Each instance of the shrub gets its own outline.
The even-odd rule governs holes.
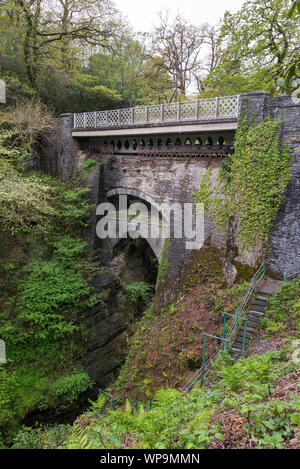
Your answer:
[[[90,378],[85,372],[75,372],[75,373],[59,378],[55,382],[51,387],[50,394],[53,400],[59,403],[59,407],[63,408],[67,407],[78,399],[79,395],[92,387],[94,383]]]

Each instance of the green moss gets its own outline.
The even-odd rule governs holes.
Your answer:
[[[236,225],[234,236],[240,252],[242,253],[259,243],[263,243],[264,248],[268,247],[269,237],[277,211],[281,204],[282,198],[289,180],[290,174],[291,156],[288,150],[280,144],[279,135],[281,122],[277,120],[273,121],[269,119],[253,124],[249,126],[246,117],[240,123],[235,138],[234,147],[235,153],[227,157],[219,174],[219,179],[217,187],[213,189],[210,182],[210,171],[206,173],[202,181],[198,193],[194,195],[196,202],[202,202],[207,210],[213,215],[218,228],[224,230],[228,229],[230,217],[234,218]]]

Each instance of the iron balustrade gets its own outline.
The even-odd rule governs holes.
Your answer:
[[[74,129],[88,128],[93,129],[115,127],[125,128],[139,125],[158,124],[182,122],[195,122],[208,120],[227,119],[237,119],[239,112],[239,95],[231,96],[221,97],[191,101],[181,102],[121,109],[102,111],[74,113]]]

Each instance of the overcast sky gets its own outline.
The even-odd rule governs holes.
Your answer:
[[[196,25],[205,22],[212,23],[217,23],[222,18],[225,11],[236,12],[246,0],[113,0],[117,7],[129,20],[135,31],[143,32],[152,30],[153,24],[157,23],[158,12],[165,8],[169,9],[173,14],[179,12],[182,16],[189,20]]]

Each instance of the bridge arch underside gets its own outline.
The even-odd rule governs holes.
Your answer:
[[[89,137],[85,143],[85,149],[88,145],[90,155],[105,154],[112,154],[144,156],[166,156],[170,155],[187,156],[204,156],[213,155],[222,157],[233,152],[233,145],[235,130],[220,130],[220,131],[189,133],[190,132],[180,133],[151,134],[134,136],[135,135],[122,135],[98,137]]]
[[[161,213],[159,203],[151,196],[136,189],[122,188],[115,188],[106,192],[106,202],[110,202],[114,205],[116,212],[116,237],[106,239],[102,241],[102,245],[114,258],[117,246],[141,246],[141,239],[145,241],[151,250],[157,263],[161,260],[164,240],[161,236],[157,237],[153,236],[154,230],[160,229],[165,216]],[[137,235],[137,220],[128,218],[127,222],[123,222],[124,216],[122,213],[124,206],[120,207],[120,196],[124,196],[122,201],[126,200],[127,209],[134,204],[143,204],[147,211],[147,215],[141,216],[141,223],[138,223],[138,227],[139,235]],[[147,264],[153,264],[152,261]],[[151,220],[151,214],[153,217]]]

